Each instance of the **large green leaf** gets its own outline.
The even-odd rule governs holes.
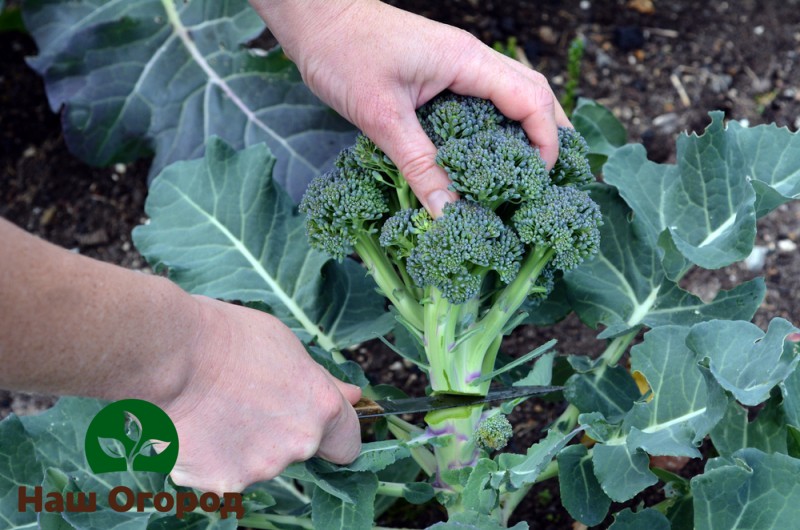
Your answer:
[[[793,372],[800,358],[795,351],[794,344],[786,340],[790,334],[797,332],[796,328],[784,319],[776,318],[771,321],[766,334],[752,323],[740,321],[713,321],[699,324],[693,327],[686,340],[687,346],[697,353],[699,360],[706,359],[710,370],[721,386],[733,394],[738,401],[745,405],[754,406],[767,400],[773,387],[779,384]]]
[[[594,328],[603,323],[607,328],[598,338],[615,336],[642,325],[653,327],[670,324],[685,326],[715,318],[750,319],[758,308],[765,293],[763,281],[759,279],[744,283],[729,291],[722,291],[711,303],[705,303],[696,296],[685,291],[669,279],[660,260],[656,242],[648,237],[645,223],[639,215],[633,215],[612,187],[594,184],[590,189],[593,198],[601,207],[604,223],[600,230],[601,238],[600,251],[598,255],[565,275],[571,304],[582,320]]]
[[[302,218],[295,213],[290,199],[269,177],[275,159],[264,145],[259,145],[237,152],[220,139],[212,138],[203,159],[176,163],[164,170],[152,183],[146,207],[151,223],[137,228],[133,234],[135,245],[156,269],[167,268],[172,279],[187,291],[222,299],[263,303],[305,340],[314,339],[325,349],[342,348],[389,331],[393,319],[383,310],[383,299],[375,293],[372,281],[357,264],[348,261],[339,268],[325,255],[310,248],[307,242]]]
[[[782,412],[778,406],[776,399],[771,399],[763,409],[759,411],[757,417],[751,422],[748,418],[748,410],[731,400],[724,417],[711,432],[711,438],[715,448],[721,456],[730,456],[737,451],[744,448],[755,448],[767,453],[787,453],[787,429]]]
[[[646,378],[652,393],[650,399],[636,403],[624,421],[624,427],[628,434],[627,444],[640,448],[653,455],[701,457],[697,446],[723,416],[727,405],[727,399],[719,387],[707,378],[699,368],[695,354],[684,345],[689,329],[675,326],[663,326],[646,333],[644,342],[631,349],[631,369],[642,374]]]
[[[677,250],[692,262],[707,268],[718,268],[745,258],[751,251],[754,239],[756,214],[763,215],[779,204],[800,195],[800,135],[772,126],[761,126],[750,129],[733,122],[724,128],[722,112],[711,112],[711,123],[702,136],[680,136],[677,143],[677,165],[658,164],[648,161],[644,149],[637,145],[629,145],[615,151],[604,167],[604,181],[617,187],[642,223],[650,240],[656,242],[666,230],[671,241],[661,240],[662,247]]]
[[[615,515],[614,523],[609,528],[609,530],[640,530],[644,529],[653,530],[668,530],[671,528],[670,523],[666,517],[660,512],[655,509],[648,508],[635,513],[629,509],[624,510]]]
[[[18,417],[12,415],[0,423],[0,488],[0,527],[11,530],[34,529],[38,528],[36,514],[31,511],[20,513],[18,509],[18,493],[20,488],[24,488],[27,496],[32,496],[34,487],[41,485],[43,474],[43,467],[36,457],[36,453],[33,441],[25,431],[22,423]]]
[[[352,127],[317,100],[302,83],[297,71],[280,51],[267,55],[244,49],[242,45],[262,32],[265,24],[244,0],[194,0],[188,3],[172,0],[76,0],[66,5],[58,0],[32,0],[24,3],[24,19],[41,52],[29,62],[44,77],[52,109],[64,108],[62,116],[65,138],[71,150],[89,163],[101,165],[129,160],[151,151],[156,153],[151,169],[151,177],[173,162],[202,156],[207,139],[216,134],[238,149],[266,141],[277,157],[276,179],[297,199],[310,178],[329,166],[338,152],[353,141]]]
[[[348,502],[319,488],[315,489],[312,500],[312,517],[313,527],[334,530],[369,530],[373,528],[374,503],[378,488],[378,479],[373,473],[352,473],[337,479],[341,488],[348,492],[354,502]]]
[[[612,501],[604,493],[594,473],[591,458],[586,447],[581,444],[574,444],[565,448],[558,454],[557,458],[559,469],[559,483],[561,502],[572,517],[585,524],[591,526],[599,524],[605,517]]]
[[[707,464],[705,473],[691,479],[691,486],[694,497],[695,530],[780,529],[796,528],[800,510],[800,482],[796,479],[800,473],[800,460],[781,454],[768,455],[756,449],[743,449],[729,458],[716,458]]]
[[[650,455],[690,456],[699,457],[697,445],[723,416],[728,400],[711,375],[699,368],[697,355],[684,344],[690,328],[674,326],[662,326],[645,334],[644,341],[631,350],[631,369],[642,373],[649,383],[652,393],[650,398],[637,402],[624,418],[620,432],[594,447],[593,458],[595,473],[605,493],[615,501],[624,502],[657,481],[656,477],[648,468]]]

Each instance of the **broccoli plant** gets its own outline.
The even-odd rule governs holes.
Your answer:
[[[598,206],[581,187],[594,180],[586,156],[589,147],[577,131],[559,128],[560,155],[553,169],[548,172],[537,148],[531,145],[519,123],[507,120],[490,101],[444,93],[417,111],[420,122],[438,150],[436,162],[445,169],[461,199],[445,206],[442,217],[432,219],[411,193],[399,170],[366,136],[359,136],[354,146],[341,152],[333,170],[313,179],[299,206],[305,215],[310,244],[340,260],[354,250],[394,308],[400,322],[421,345],[425,356],[419,364],[428,374],[433,393],[485,395],[489,389],[502,337],[525,315],[520,311],[526,300],[542,300],[552,289],[555,276],[575,267],[598,250],[601,216]],[[479,455],[473,435],[482,417],[482,405],[466,409],[450,409],[431,413],[425,418],[433,432],[452,434],[452,441],[436,451],[439,472],[474,465]]]

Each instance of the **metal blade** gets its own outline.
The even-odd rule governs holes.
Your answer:
[[[483,403],[498,401],[506,401],[514,399],[546,394],[562,390],[562,386],[520,386],[490,391],[486,396],[474,396],[450,394],[441,394],[416,398],[369,400],[364,398],[354,406],[360,420],[376,419],[383,416],[426,412],[443,409],[467,406]]]

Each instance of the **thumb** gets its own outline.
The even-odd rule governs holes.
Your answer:
[[[413,109],[409,109],[405,112],[399,112],[395,119],[383,123],[372,130],[364,130],[367,135],[396,165],[416,196],[433,217],[439,217],[445,204],[457,200],[459,195],[447,189],[451,182],[446,173],[435,161],[437,150],[422,128]]]
[[[362,393],[361,389],[357,386],[343,382],[335,377],[331,375],[330,378],[344,398],[352,405],[356,404],[361,399]]]

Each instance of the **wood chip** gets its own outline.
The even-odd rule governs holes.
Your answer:
[[[628,8],[636,11],[640,13],[649,15],[654,13],[655,11],[654,5],[652,0],[630,0],[627,5]]]

